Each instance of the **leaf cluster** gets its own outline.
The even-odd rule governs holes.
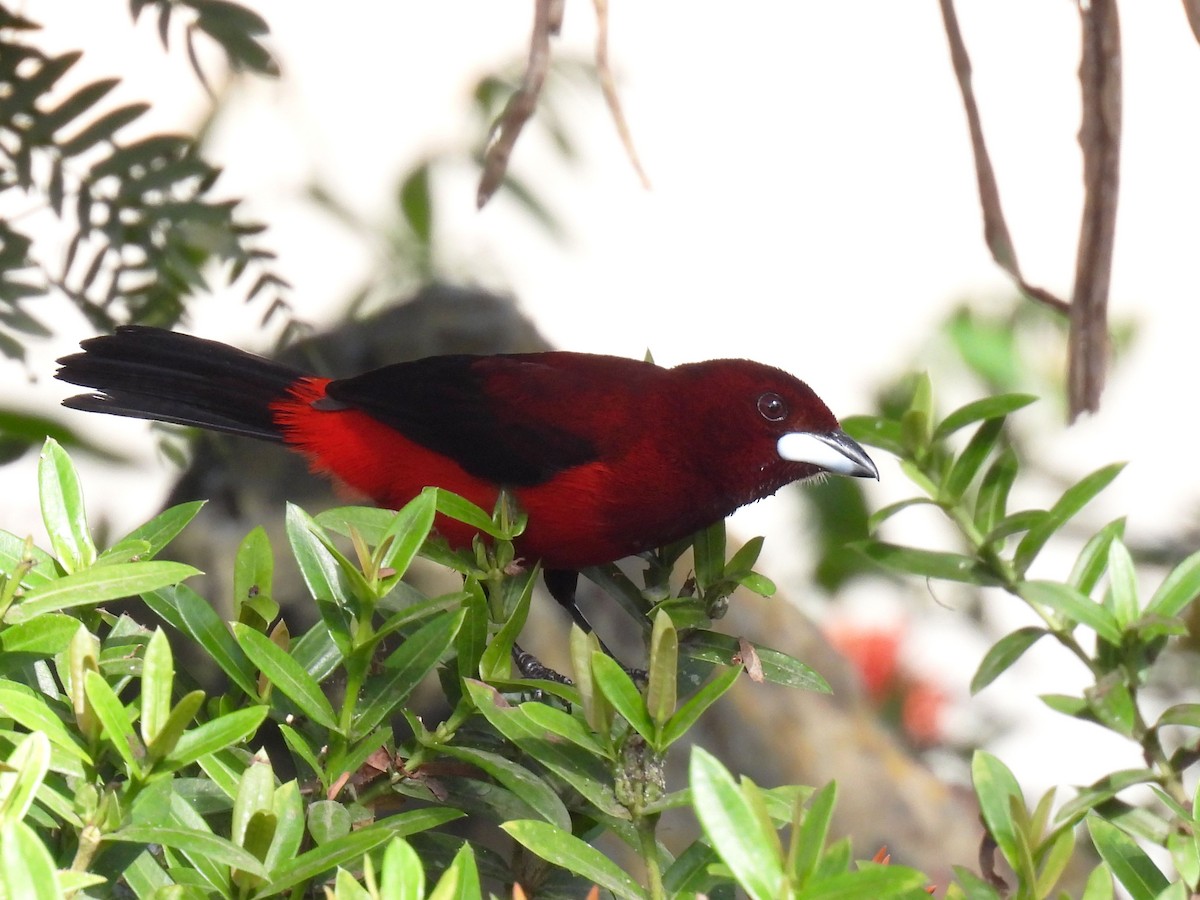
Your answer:
[[[867,558],[892,571],[1004,590],[1026,606],[1041,623],[1013,630],[987,651],[970,684],[974,693],[996,680],[1044,637],[1052,639],[1087,668],[1093,683],[1078,696],[1044,695],[1040,700],[1056,711],[1103,727],[1138,745],[1145,767],[1114,773],[1079,791],[1055,811],[1051,791],[1029,812],[1013,775],[996,758],[977,752],[973,765],[974,781],[990,836],[1018,878],[1017,897],[1052,897],[1074,849],[1075,827],[1084,820],[1106,873],[1090,881],[1085,898],[1112,896],[1112,875],[1136,898],[1185,896],[1198,885],[1195,800],[1184,784],[1184,771],[1194,763],[1200,718],[1195,704],[1183,703],[1161,710],[1144,698],[1145,688],[1170,637],[1188,633],[1182,617],[1200,592],[1200,552],[1177,563],[1147,599],[1139,589],[1140,576],[1124,540],[1124,518],[1105,524],[1085,541],[1070,571],[1061,579],[1031,578],[1028,571],[1047,546],[1120,472],[1121,464],[1106,465],[1069,486],[1045,509],[1011,510],[1009,500],[1021,464],[1005,433],[1006,418],[1035,400],[1027,394],[1003,394],[972,402],[940,418],[935,415],[932,388],[928,378],[918,379],[908,404],[891,415],[854,417],[842,424],[857,439],[893,453],[919,493],[876,512],[869,519],[872,537],[856,546]],[[904,510],[919,505],[937,507],[957,529],[963,549],[934,550],[881,540],[880,526]],[[1134,839],[1152,842],[1172,851],[1181,879],[1172,884]],[[963,896],[978,898],[1007,896],[992,883],[961,872]],[[1157,802],[1135,806],[1118,795],[1138,785],[1151,787]],[[1188,732],[1172,753],[1163,736],[1178,725]]]
[[[171,541],[202,510],[201,502],[172,507],[105,548],[94,542],[76,469],[58,443],[46,441],[38,471],[47,548],[0,531],[0,896],[274,897],[323,890],[330,897],[475,897],[488,886],[515,885],[540,897],[580,896],[595,885],[619,897],[728,896],[736,885],[756,896],[913,896],[923,879],[909,870],[853,863],[848,840],[824,846],[833,789],[806,808],[809,790],[740,784],[708,754],[693,752],[690,785],[672,791],[665,783],[665,763],[701,715],[736,683],[744,667],[785,683],[824,684],[799,661],[697,628],[703,610],[741,581],[763,586],[751,572],[759,540],[725,558],[724,531],[711,530],[693,543],[696,575],[679,597],[661,595],[650,609],[647,672],[630,674],[601,649],[597,639],[576,629],[571,638],[572,679],[529,679],[513,668],[513,652],[539,572],[516,567],[511,544],[526,522],[505,496],[490,514],[442,490],[428,489],[398,512],[348,507],[311,516],[293,505],[286,512],[286,538],[322,620],[305,634],[292,635],[273,594],[274,555],[265,531],[256,528],[242,541],[234,569],[230,622],[183,583],[195,569],[159,558]],[[419,556],[438,561],[462,575],[462,589],[429,598],[406,583],[403,576]],[[678,854],[668,851],[655,832],[664,811],[692,810],[705,835]],[[482,533],[472,549],[453,551],[431,535],[438,516],[459,517]],[[511,854],[439,830],[463,816],[512,840]],[[206,692],[176,659],[175,642],[225,677],[226,689]],[[594,846],[602,834],[624,844],[645,870],[641,880]],[[433,680],[450,711],[428,722],[414,697]],[[153,628],[109,607],[136,595],[160,624]],[[684,550],[670,547],[659,560],[678,559]],[[651,584],[671,581],[652,566]]]
[[[245,280],[247,298],[269,295],[268,317],[287,309],[282,294],[287,284],[269,269],[272,253],[255,245],[262,226],[239,217],[237,201],[216,199],[213,189],[221,171],[203,159],[192,137],[176,134],[129,135],[149,107],[143,101],[112,106],[110,99],[120,79],[106,77],[64,92],[62,85],[83,54],[77,51],[49,55],[36,44],[37,25],[0,4],[0,195],[7,193],[10,208],[28,207],[24,216],[0,219],[0,353],[20,359],[25,351],[17,335],[46,337],[51,331],[47,318],[31,310],[31,302],[55,291],[68,298],[97,329],[109,330],[119,323],[173,324],[182,316],[185,297],[209,287],[205,269],[211,263],[223,264],[229,283]],[[268,74],[275,68],[259,39],[267,25],[254,13],[226,0],[189,0],[185,3],[135,0],[131,7],[135,17],[151,4],[157,7],[164,42],[172,16],[186,8],[194,17],[187,34],[203,31],[223,48],[231,65]],[[61,255],[53,259],[41,251],[24,221],[35,213],[53,218],[63,235]]]

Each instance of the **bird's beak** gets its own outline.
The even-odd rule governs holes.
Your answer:
[[[879,478],[878,468],[860,445],[839,429],[824,433],[802,432],[791,432],[779,437],[776,450],[783,459],[794,462],[811,464],[832,473],[854,477]]]

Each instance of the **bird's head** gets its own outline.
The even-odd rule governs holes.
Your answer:
[[[694,385],[688,395],[697,398],[698,406],[690,415],[704,420],[696,423],[697,432],[713,443],[703,457],[713,479],[734,479],[744,496],[742,503],[768,495],[788,483],[828,473],[858,477],[879,478],[877,467],[862,447],[842,431],[835,416],[808,385],[780,369],[745,360],[717,360],[679,366],[675,371]]]

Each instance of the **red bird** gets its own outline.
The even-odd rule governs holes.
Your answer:
[[[807,385],[779,369],[744,360],[717,360],[663,368],[647,362],[567,351],[487,356],[448,355],[395,364],[342,380],[316,377],[223,344],[153,328],[132,326],[81,343],[85,352],[62,358],[56,378],[97,391],[63,401],[70,408],[176,423],[280,442],[308,457],[312,469],[331,475],[385,507],[399,508],[430,484],[453,492],[490,511],[503,487],[529,515],[516,549],[526,560],[542,560],[553,595],[585,626],[573,600],[577,569],[623,558],[682,538],[791,483],[826,472],[878,478],[875,465]],[[454,546],[470,545],[471,527],[439,517],[436,528]]]

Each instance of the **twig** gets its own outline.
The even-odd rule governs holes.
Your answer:
[[[984,221],[985,240],[995,262],[1011,277],[1025,294],[1065,315],[1069,314],[1068,304],[1045,289],[1032,285],[1026,281],[1020,270],[1015,249],[1003,213],[996,179],[984,137],[981,121],[971,82],[971,63],[958,24],[952,0],[939,0],[955,73],[960,89],[967,118],[976,170],[978,188]]]
[[[1072,299],[1068,343],[1068,393],[1070,418],[1074,420],[1082,411],[1096,412],[1105,379],[1108,352],[1107,307],[1113,254],[1118,193],[1122,109],[1120,28],[1116,0],[1079,0],[1082,29],[1082,50],[1079,76],[1082,96],[1082,115],[1079,137],[1083,158],[1085,197],[1076,264],[1075,286]]]
[[[1183,4],[1188,21],[1192,31],[1197,40],[1200,41],[1200,0],[1183,0]]]
[[[593,0],[597,19],[597,34],[595,54],[597,73],[604,96],[620,138],[631,164],[645,189],[651,189],[651,184],[638,156],[631,133],[624,115],[608,59],[607,48],[608,26],[608,0]]]
[[[550,37],[558,34],[562,23],[565,0],[535,0],[535,18],[527,67],[518,90],[511,97],[493,127],[484,154],[484,166],[477,193],[477,208],[482,208],[496,191],[504,179],[512,150],[521,131],[534,112],[549,69],[550,61]]]

